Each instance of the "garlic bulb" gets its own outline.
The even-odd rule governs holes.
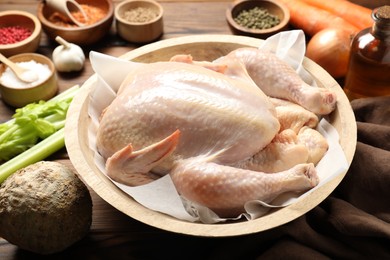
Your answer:
[[[55,39],[60,45],[55,48],[52,55],[52,58],[55,66],[58,71],[63,72],[79,71],[83,68],[85,60],[85,56],[83,51],[78,45],[68,42],[59,36],[58,35]]]

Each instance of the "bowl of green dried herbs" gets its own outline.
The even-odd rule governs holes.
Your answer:
[[[236,1],[231,4],[226,11],[226,18],[231,30],[235,34],[249,36],[264,39],[274,34],[287,29],[290,18],[290,14],[288,9],[284,4],[277,0],[244,0],[240,1]]]

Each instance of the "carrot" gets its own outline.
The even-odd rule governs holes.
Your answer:
[[[312,6],[314,6],[330,12],[341,17],[345,20],[357,27],[360,30],[373,26],[373,21],[371,17],[372,10],[363,6],[344,0],[300,0]]]
[[[295,27],[301,29],[306,33],[311,36],[324,29],[329,28],[341,28],[349,32],[354,33],[360,30],[353,25],[342,18],[332,13],[327,11],[307,4],[301,1],[297,0],[281,0],[287,7],[290,11],[290,24]]]

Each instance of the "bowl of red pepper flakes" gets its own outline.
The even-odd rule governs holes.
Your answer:
[[[50,6],[45,1],[41,1],[38,5],[38,10],[37,15],[42,25],[43,30],[50,39],[54,41],[58,35],[67,41],[82,46],[90,45],[98,42],[110,31],[114,17],[114,3],[110,0],[76,0],[87,16],[87,21],[80,11],[70,11],[71,15],[83,25],[80,26],[76,24],[70,19]]]
[[[7,57],[22,53],[35,52],[38,48],[40,41],[42,29],[41,23],[36,16],[30,13],[24,11],[14,10],[10,10],[6,11],[0,12],[0,53]]]

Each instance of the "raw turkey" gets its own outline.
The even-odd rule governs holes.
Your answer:
[[[336,106],[336,96],[331,91],[310,86],[303,82],[291,67],[271,53],[253,48],[240,48],[213,62],[203,62],[193,61],[191,55],[177,55],[168,62],[158,62],[142,65],[132,71],[123,82],[113,102],[103,111],[97,134],[97,149],[106,160],[107,173],[115,181],[132,186],[145,184],[169,173],[177,190],[186,199],[210,208],[221,216],[232,216],[242,213],[245,202],[252,200],[270,202],[279,195],[287,191],[303,192],[317,185],[319,181],[314,166],[327,150],[326,140],[313,129],[318,121],[317,115],[330,113]],[[300,139],[300,132],[305,126],[314,132],[305,131]],[[281,99],[285,101],[274,101],[270,97]]]

